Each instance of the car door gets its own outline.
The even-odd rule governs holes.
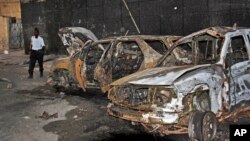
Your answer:
[[[117,40],[113,40],[110,44],[105,50],[100,59],[100,60],[96,66],[95,70],[94,71],[94,80],[98,82],[99,87],[100,87],[102,92],[106,92],[109,88],[109,85],[112,81],[112,68],[111,70],[112,64],[111,58],[113,51],[113,49],[116,45],[118,41]]]
[[[105,41],[102,41],[98,42],[90,43],[83,48],[82,50],[79,58],[78,61],[76,61],[75,69],[76,73],[76,77],[81,87],[84,89],[88,87],[97,87],[97,85],[94,80],[94,71],[96,67],[99,62],[101,57],[105,51],[105,47],[106,48],[109,46],[110,42],[109,40]]]
[[[135,41],[122,41],[124,42],[119,42],[113,52],[112,57],[112,77],[113,81],[128,75],[133,73],[139,70],[142,63],[144,59],[143,56],[142,50],[140,49],[140,45]]]
[[[107,91],[109,88],[109,84],[113,81],[130,74],[135,72],[138,71],[143,61],[143,54],[137,42],[133,40],[129,41],[125,40],[118,40],[113,43],[113,44],[109,50],[105,54],[98,65],[98,66],[95,71],[95,78],[100,84],[100,86],[103,92]]]
[[[250,69],[249,50],[249,43],[246,36],[242,35],[237,35],[230,38],[230,41],[227,54],[226,59],[227,74],[229,79],[229,88],[230,106],[231,108],[241,103],[241,102],[250,100]]]

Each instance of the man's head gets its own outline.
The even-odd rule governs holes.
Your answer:
[[[36,27],[34,30],[34,36],[37,38],[39,34],[39,29]]]

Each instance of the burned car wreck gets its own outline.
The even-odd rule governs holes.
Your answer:
[[[58,87],[68,89],[68,90],[73,89],[81,88],[85,90],[89,88],[101,88],[102,92],[107,92],[109,88],[110,83],[120,78],[133,73],[137,71],[157,66],[158,62],[164,55],[168,50],[174,42],[180,38],[179,36],[160,36],[138,35],[132,36],[111,37],[104,39],[99,40],[95,42],[90,41],[86,42],[82,48],[78,51],[74,51],[73,55],[69,56],[70,57],[60,59],[54,62],[52,66],[51,73],[50,77],[48,81],[49,84]]]
[[[91,70],[93,70],[107,47],[111,44],[112,39],[102,39],[104,40],[99,40],[95,42],[93,42],[90,40],[85,43],[81,49],[77,48],[68,47],[67,49],[70,55],[70,56],[64,58],[60,58],[54,61],[50,69],[50,73],[47,82],[47,84],[52,86],[56,88],[59,91],[73,91],[78,90],[83,88],[85,91],[86,84],[85,82],[86,78],[86,74],[82,74],[82,69],[85,69],[85,63],[82,61],[87,58],[89,62],[86,62],[87,66],[88,64],[90,65],[86,71],[87,72],[89,77],[93,77],[93,73],[90,74]],[[89,88],[90,87],[96,87],[92,84],[88,83]],[[89,55],[85,57],[83,56],[86,51]]]
[[[139,123],[144,126],[146,130],[155,133],[159,133],[163,135],[174,134],[188,134],[191,140],[209,141],[214,139],[216,135],[218,121],[223,122],[228,121],[240,114],[242,117],[249,108],[250,92],[250,63],[249,59],[250,53],[250,29],[244,28],[218,27],[212,27],[194,33],[184,37],[175,42],[173,46],[167,54],[163,57],[161,62],[164,67],[150,68],[124,77],[112,83],[107,97],[111,100],[108,109],[109,114],[126,120]]]

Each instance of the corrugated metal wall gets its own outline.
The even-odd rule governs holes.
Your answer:
[[[71,26],[78,26],[85,27],[91,30],[100,38],[115,35],[123,35],[128,29],[130,34],[137,34],[136,30],[122,1],[123,0],[47,0],[44,2],[34,2],[34,1],[22,3],[22,15],[26,44],[33,32],[33,27],[37,26],[41,28],[42,35],[46,38],[46,41],[49,46],[50,51],[55,52],[60,51],[61,42],[57,36],[57,32],[60,27]],[[249,10],[250,1],[246,0],[126,0],[129,7],[142,34],[168,34],[185,35],[191,32],[210,26],[220,25],[231,26],[236,22],[237,22],[239,26],[250,26],[250,8]]]

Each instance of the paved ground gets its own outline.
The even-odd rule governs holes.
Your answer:
[[[36,67],[34,78],[31,80],[27,79],[27,65],[28,56],[24,55],[24,51],[18,51],[10,51],[9,55],[0,54],[0,78],[7,78],[13,82],[12,89],[5,81],[0,81],[0,140],[3,141],[81,141],[107,141],[111,140],[116,141],[136,141],[141,140],[148,141],[163,140],[168,141],[173,140],[182,140],[185,138],[170,137],[161,137],[143,132],[143,129],[133,126],[128,122],[112,117],[108,116],[105,109],[108,102],[105,95],[97,92],[89,93],[76,93],[69,95],[61,95],[53,89],[46,85],[46,77],[52,61],[45,62],[45,78],[39,78],[38,67]]]

